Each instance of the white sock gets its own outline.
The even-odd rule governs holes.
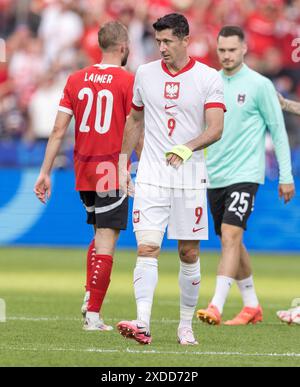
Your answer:
[[[250,276],[250,277],[240,281],[237,281],[238,286],[240,290],[243,300],[244,305],[245,307],[249,307],[256,308],[259,304],[259,302],[256,293],[253,278],[253,276]]]
[[[89,301],[90,297],[90,291],[86,291],[83,302],[85,303]]]
[[[87,312],[86,314],[86,318],[94,322],[97,322],[99,319],[99,313],[93,312]]]
[[[137,307],[137,319],[147,323],[150,330],[150,322],[153,299],[154,294],[155,290],[158,280],[158,260],[154,258],[142,257],[137,258],[136,266],[134,272],[134,288]]]
[[[216,306],[221,314],[223,313],[223,308],[227,298],[230,290],[234,282],[234,279],[229,277],[223,276],[217,276],[217,280],[215,294],[211,302],[212,304]]]
[[[200,259],[196,263],[192,264],[180,263],[179,281],[180,291],[180,321],[179,328],[186,327],[192,328],[192,321],[198,300],[201,279],[200,266]]]

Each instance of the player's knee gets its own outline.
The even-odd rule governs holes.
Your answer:
[[[181,247],[180,246],[179,251],[180,260],[185,263],[190,264],[195,263],[198,261],[199,257],[199,249],[195,248],[185,247]]]
[[[164,233],[159,231],[136,231],[136,238],[138,246],[138,256],[143,257],[153,257],[157,258],[159,255],[162,242]]]
[[[138,248],[138,256],[141,257],[149,257],[158,258],[160,252],[160,248],[156,246],[144,245],[139,245]]]
[[[242,229],[232,230],[222,229],[222,233],[221,238],[223,248],[224,247],[231,246],[236,244],[240,244],[242,239]]]

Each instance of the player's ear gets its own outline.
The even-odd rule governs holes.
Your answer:
[[[189,36],[185,36],[182,40],[185,46],[187,47],[190,41],[190,36],[188,35]]]
[[[246,55],[248,51],[248,46],[244,41],[243,46],[243,55]]]

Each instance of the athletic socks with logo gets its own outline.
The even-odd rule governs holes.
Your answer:
[[[90,297],[88,305],[88,312],[93,312],[98,313],[101,309],[103,301],[110,283],[110,280],[113,263],[113,259],[112,256],[106,255],[95,255],[95,259],[92,272],[89,281],[90,293]]]
[[[212,304],[217,307],[221,315],[223,313],[223,309],[230,290],[235,280],[232,278],[224,276],[217,276],[217,278],[215,294],[211,302],[211,304]]]
[[[146,323],[150,330],[150,322],[153,299],[154,293],[157,285],[158,279],[158,261],[156,258],[148,257],[138,257],[137,259],[136,266],[134,272],[134,289],[137,307],[137,319]]]
[[[179,277],[180,297],[180,321],[179,328],[186,327],[192,328],[192,321],[195,310],[198,300],[201,279],[200,264],[200,259],[195,264],[189,264],[181,262],[180,265]]]
[[[95,244],[95,240],[93,239],[90,244],[88,249],[87,256],[87,262],[86,281],[86,285],[85,287],[87,292],[91,291],[90,290],[90,280],[95,260],[96,253]]]
[[[253,276],[251,276],[241,281],[237,281],[237,284],[240,290],[243,300],[244,306],[247,307],[256,308],[259,304],[259,302],[256,293],[254,283]]]

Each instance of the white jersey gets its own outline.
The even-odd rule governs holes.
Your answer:
[[[205,128],[205,109],[216,107],[225,108],[224,102],[223,83],[220,74],[214,69],[191,59],[186,67],[176,74],[170,73],[164,62],[160,60],[140,66],[136,74],[132,107],[137,110],[144,110],[145,124],[145,139],[136,181],[142,183],[171,188],[199,189],[206,188],[208,180],[203,150],[194,152],[192,158],[181,166],[178,170],[166,165],[166,152],[171,150],[173,146],[187,143],[200,135]]]

